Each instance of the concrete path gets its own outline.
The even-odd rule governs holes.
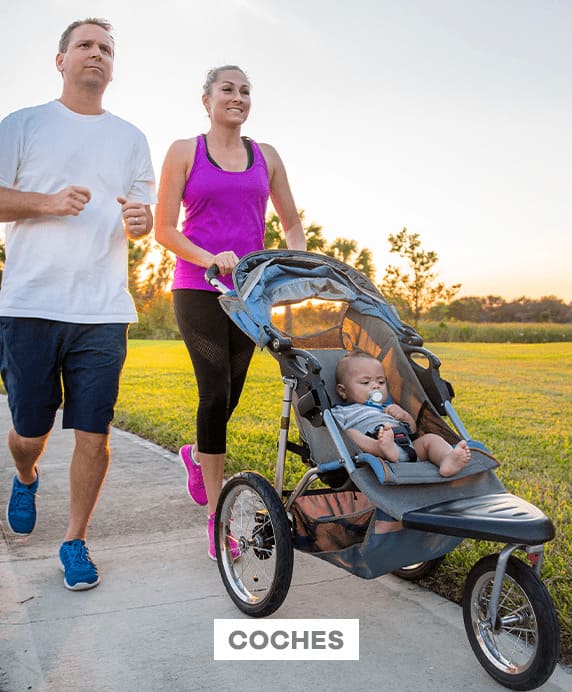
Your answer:
[[[479,665],[465,636],[461,608],[429,592],[389,575],[366,582],[316,558],[296,552],[292,586],[285,601],[273,618],[360,618],[360,661],[214,661],[213,656],[213,619],[246,618],[235,608],[225,591],[215,563],[206,557],[205,510],[193,504],[185,492],[185,473],[176,456],[133,435],[114,429],[112,436],[112,465],[90,532],[89,548],[100,569],[102,584],[88,592],[66,591],[56,555],[67,523],[68,469],[73,433],[61,430],[59,420],[43,457],[37,528],[30,537],[16,537],[8,531],[4,514],[14,469],[5,442],[10,423],[5,397],[0,397],[0,436],[3,453],[0,460],[0,692],[44,691],[135,692],[210,690],[240,692],[277,689],[281,692],[368,690],[407,692],[477,692],[502,690]],[[545,692],[572,691],[572,671],[560,666],[542,688]]]

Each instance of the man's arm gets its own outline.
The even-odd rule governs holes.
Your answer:
[[[59,216],[79,216],[92,196],[88,188],[73,185],[67,187],[56,193],[50,194],[31,192],[25,192],[5,187],[0,187],[0,222],[10,222],[22,219],[35,218],[48,215]]]

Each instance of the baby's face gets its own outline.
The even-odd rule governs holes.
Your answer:
[[[377,360],[373,358],[356,358],[349,361],[343,384],[338,384],[337,389],[338,393],[342,399],[348,403],[365,403],[371,391],[380,391],[383,396],[383,403],[388,399],[388,390],[384,370],[382,364]]]

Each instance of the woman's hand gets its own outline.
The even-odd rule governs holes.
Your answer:
[[[238,262],[239,259],[236,254],[232,251],[223,251],[213,256],[211,264],[216,264],[218,267],[221,275],[226,275],[230,274]]]

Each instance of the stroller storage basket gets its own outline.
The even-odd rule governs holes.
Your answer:
[[[393,518],[372,504],[362,492],[354,491],[314,490],[300,496],[294,501],[291,508],[294,528],[294,545],[298,550],[309,552],[358,576],[367,579],[377,577],[413,563],[438,558],[449,552],[461,542],[461,538],[404,528],[401,521]]]

